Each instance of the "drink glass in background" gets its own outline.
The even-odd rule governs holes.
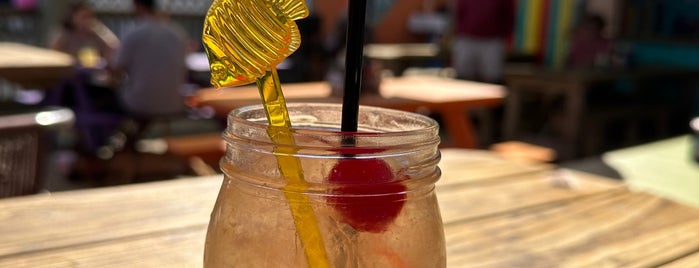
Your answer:
[[[309,267],[302,240],[298,235],[290,209],[288,196],[287,180],[280,173],[277,155],[281,146],[291,150],[300,163],[307,188],[292,194],[304,195],[314,214],[330,267],[446,267],[446,257],[442,222],[434,190],[434,184],[439,178],[438,124],[430,118],[416,114],[374,107],[360,107],[359,133],[340,133],[342,105],[333,104],[289,104],[288,109],[293,127],[294,144],[275,144],[269,139],[267,120],[262,106],[250,106],[231,112],[224,138],[227,143],[227,152],[221,163],[225,177],[211,219],[207,235],[204,261],[206,267]]]

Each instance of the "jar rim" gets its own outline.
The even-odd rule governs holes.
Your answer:
[[[403,183],[411,191],[432,184],[439,178],[437,164],[440,158],[438,147],[440,141],[438,124],[435,120],[423,115],[397,110],[365,106],[360,106],[359,124],[373,131],[363,131],[350,133],[339,131],[341,123],[342,104],[310,103],[292,103],[287,105],[292,124],[298,124],[289,130],[280,131],[269,126],[266,113],[261,105],[247,106],[232,111],[229,115],[228,127],[224,135],[227,145],[227,153],[222,161],[224,173],[238,178],[251,184],[271,189],[297,191],[309,194],[327,194],[343,184],[332,183],[327,180],[330,169],[338,161],[349,159],[379,159],[397,168],[391,168],[395,175],[391,183],[395,183],[406,175],[411,179]],[[304,175],[305,185],[302,189],[285,189],[289,182],[277,171],[260,173],[258,166],[265,162],[270,168],[277,167],[280,158],[291,161],[289,156],[296,158],[295,165],[318,165],[311,168],[304,168],[300,170],[315,170]],[[352,187],[376,187],[380,182],[370,182],[370,185],[357,184]],[[260,176],[270,178],[261,184],[256,178]],[[282,139],[273,139],[274,135],[281,135]],[[255,168],[239,168],[247,165],[255,166]],[[347,143],[347,137],[351,137],[353,142]],[[244,166],[233,163],[246,163]]]
[[[309,110],[318,113],[325,110],[334,112],[342,110],[342,104],[326,103],[288,103],[287,106],[292,122],[291,134],[297,136],[335,138],[339,137],[361,139],[380,139],[379,143],[374,144],[383,147],[391,147],[409,144],[430,144],[439,143],[439,125],[435,120],[424,115],[380,107],[364,106],[359,106],[359,125],[360,131],[354,132],[345,132],[338,130],[342,120],[339,113],[332,115],[324,114],[322,119],[296,114],[301,110]],[[225,136],[233,135],[233,126],[240,128],[255,129],[259,132],[268,128],[266,117],[260,118],[260,114],[264,114],[263,106],[259,104],[235,109],[229,113],[228,121],[229,125]],[[378,118],[371,118],[373,114],[392,118],[401,122],[392,121],[392,125],[388,125],[374,122]],[[323,126],[316,128],[310,128],[299,125],[319,123]],[[352,147],[368,147],[361,144],[356,144]],[[327,147],[337,147],[336,143]],[[250,120],[253,115],[259,118]],[[303,144],[292,144],[296,146],[303,146]],[[267,140],[269,137],[258,137]],[[245,137],[254,139],[254,137]],[[380,143],[390,141],[387,143]]]

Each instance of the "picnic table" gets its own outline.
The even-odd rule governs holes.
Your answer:
[[[46,88],[54,85],[71,75],[74,70],[73,59],[70,55],[60,52],[48,49],[18,43],[4,42],[0,42],[0,78],[19,84],[24,87],[29,88]]]
[[[445,144],[456,147],[475,148],[478,144],[473,125],[468,113],[472,109],[497,107],[501,104],[505,95],[505,88],[499,85],[474,82],[443,77],[417,75],[382,79],[378,94],[363,94],[360,99],[360,104],[416,112],[438,114],[443,121],[441,125],[449,136],[449,140]],[[190,105],[197,107],[207,106],[213,108],[217,115],[222,118],[226,118],[229,112],[234,109],[249,105],[260,104],[258,89],[252,85],[234,88],[216,89],[202,89],[190,98]],[[333,96],[331,85],[326,82],[308,82],[306,83],[290,83],[282,85],[287,102],[319,102],[338,103],[342,102],[341,96]]]

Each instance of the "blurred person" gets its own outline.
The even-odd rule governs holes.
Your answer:
[[[488,82],[499,82],[502,78],[502,72],[505,54],[505,40],[511,33],[513,29],[515,11],[513,0],[453,0],[454,17],[453,22],[452,64],[455,69],[457,78]]]
[[[59,105],[71,108],[76,114],[77,121],[76,130],[80,137],[76,148],[81,155],[90,156],[96,155],[98,148],[106,144],[108,139],[118,126],[122,112],[118,99],[109,82],[107,67],[119,45],[119,40],[108,28],[97,19],[91,6],[85,2],[79,1],[69,5],[68,11],[63,19],[60,29],[50,41],[49,48],[69,54],[75,59],[75,65],[76,69],[72,76],[50,90],[45,91],[42,105]]]
[[[93,68],[106,65],[106,63],[111,61],[115,51],[119,45],[119,41],[112,31],[110,30],[96,18],[91,6],[84,2],[76,2],[71,5],[68,13],[63,20],[61,29],[55,37],[50,42],[49,47],[55,50],[61,51],[71,55],[76,59],[76,63],[82,67]]]
[[[183,33],[166,19],[157,13],[157,7],[154,0],[133,0],[134,7],[139,19],[138,25],[123,36],[121,46],[116,55],[114,68],[116,72],[124,75],[124,81],[119,93],[123,107],[129,116],[143,118],[175,115],[184,112],[185,107],[184,96],[181,92],[181,88],[186,84],[187,70],[185,61],[187,52],[187,40]]]
[[[597,67],[608,64],[612,47],[612,41],[608,38],[604,37],[603,32],[605,25],[605,21],[601,16],[589,13],[573,31],[571,35],[569,55],[567,61],[567,66],[574,68],[588,68]]]
[[[348,11],[344,10],[343,15],[334,22],[334,30],[323,38],[321,47],[324,55],[326,68],[325,79],[331,86],[333,96],[342,96],[344,92],[344,87],[346,71],[346,66],[347,39],[349,18],[348,17]],[[381,80],[381,73],[382,67],[378,61],[364,57],[362,69],[361,94],[378,94],[379,87]],[[370,23],[366,23],[365,28],[364,45],[371,43],[373,38],[374,31]],[[371,21],[371,17],[368,12],[367,21]]]
[[[49,48],[69,54],[75,59],[75,65],[78,69],[74,77],[57,92],[48,92],[45,104],[58,104],[65,105],[82,110],[86,107],[72,107],[74,105],[92,106],[97,110],[107,110],[113,112],[119,112],[116,97],[109,84],[110,80],[106,69],[113,58],[115,52],[119,45],[119,41],[112,31],[97,19],[91,6],[85,2],[79,1],[71,4],[68,12],[63,19],[60,31],[50,40]],[[77,94],[83,94],[91,103],[75,103]],[[84,92],[76,92],[76,87],[84,87]]]
[[[105,184],[132,182],[145,173],[144,156],[149,154],[138,149],[138,142],[146,131],[156,124],[165,124],[165,130],[169,131],[170,119],[178,118],[186,113],[184,89],[186,85],[188,72],[186,61],[189,45],[185,34],[166,17],[159,13],[155,0],[132,0],[133,6],[138,19],[135,27],[125,33],[121,39],[122,43],[116,54],[112,68],[115,77],[120,78],[118,92],[120,102],[126,117],[119,130],[119,134],[115,135],[108,149],[110,163],[117,170],[105,178]],[[121,167],[119,163],[124,163],[128,166]]]

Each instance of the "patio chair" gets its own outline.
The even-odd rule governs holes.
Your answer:
[[[47,136],[58,127],[66,126],[72,123],[74,116],[71,110],[64,108],[19,109],[7,108],[13,105],[0,104],[0,142],[0,198],[39,193],[43,185],[43,172],[48,156]]]

